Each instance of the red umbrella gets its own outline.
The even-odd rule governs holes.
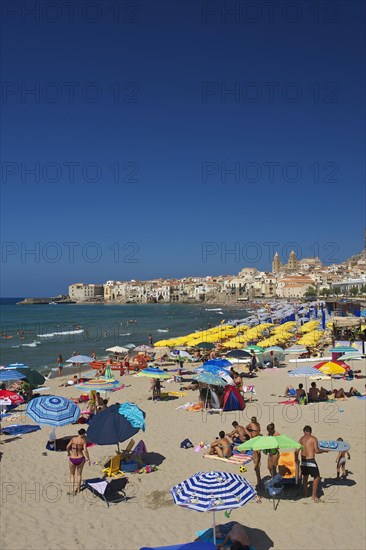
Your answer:
[[[22,397],[16,393],[8,390],[0,390],[0,399],[9,399],[13,405],[19,405],[23,403],[24,403],[24,401],[23,397]]]
[[[327,363],[329,363],[330,362],[335,364],[346,369],[346,371],[350,370],[350,369],[349,365],[348,365],[342,361],[323,361],[319,363],[315,365],[314,364],[314,368],[318,369]]]

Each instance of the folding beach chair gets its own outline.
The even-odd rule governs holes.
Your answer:
[[[107,464],[110,464],[102,470],[102,472],[106,477],[121,477],[125,474],[120,470],[121,456],[117,454],[109,460]]]
[[[109,482],[102,478],[93,478],[95,479],[85,480],[84,487],[88,489],[96,496],[100,497],[107,505],[108,508],[111,503],[116,503],[129,500],[125,492],[125,488],[128,482],[127,478],[114,479]]]

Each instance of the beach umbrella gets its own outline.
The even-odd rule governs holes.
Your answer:
[[[366,356],[365,354],[356,352],[357,353],[347,353],[343,355],[338,358],[340,361],[351,360],[357,359],[357,360],[366,358]]]
[[[91,391],[91,390],[100,391],[111,391],[119,387],[120,382],[112,378],[111,379],[103,378],[94,379],[83,382],[75,386],[77,389]]]
[[[24,398],[15,392],[8,390],[0,390],[0,400],[6,400],[10,401],[6,404],[11,405],[19,405],[23,403],[24,403]]]
[[[285,435],[280,435],[278,436],[257,436],[253,438],[238,446],[237,450],[241,452],[245,452],[249,450],[256,451],[260,451],[276,449],[289,450],[300,449],[304,448],[300,443],[293,439]],[[275,510],[275,496],[273,493],[273,506]],[[273,470],[272,472],[272,484],[273,482]]]
[[[2,369],[0,372],[0,381],[13,381],[25,379],[25,374],[21,373],[14,369]]]
[[[80,408],[73,402],[61,396],[49,395],[51,396],[43,396],[33,399],[27,404],[26,413],[31,419],[38,423],[57,427],[67,425],[76,422],[80,416]]]
[[[135,435],[140,429],[140,427],[136,427],[128,418],[119,412],[121,405],[115,404],[98,413],[90,420],[89,427],[87,431],[87,436],[88,440],[99,445],[110,445],[117,444],[119,451],[119,443],[127,440]],[[144,419],[146,417],[145,413],[139,409]]]
[[[299,376],[306,377],[318,374],[318,370],[314,367],[310,366],[301,366],[297,368],[289,371],[286,373],[290,376]]]
[[[219,376],[215,374],[208,372],[203,372],[194,376],[194,379],[200,382],[207,384],[207,385],[224,386],[226,385],[226,382]]]
[[[94,362],[94,359],[91,357],[83,355],[76,355],[72,357],[71,357],[65,361],[68,363],[77,363],[75,364],[82,363],[90,363]]]
[[[357,353],[358,351],[358,349],[351,346],[336,346],[334,347],[329,349],[330,352],[341,353],[341,354],[350,353]]]
[[[242,476],[226,472],[210,471],[212,472],[200,472],[185,480],[172,488],[171,492],[174,502],[180,506],[201,512],[213,512],[213,528],[214,544],[216,544],[215,523],[215,511],[238,508],[243,506],[256,496],[256,491]]]
[[[20,363],[11,363],[13,364],[9,364],[6,368],[10,369],[25,368],[29,368],[28,365],[27,365]]]
[[[157,367],[154,367],[150,366],[138,372],[136,376],[139,377],[157,378],[162,379],[167,379],[171,378],[171,374]]]
[[[330,361],[323,365],[318,368],[318,371],[322,372],[323,374],[330,375],[343,374],[346,372],[346,368],[342,366],[336,364]]]
[[[121,354],[128,353],[129,349],[130,348],[118,346],[114,346],[114,347],[106,349],[107,352],[110,352],[116,354]]]
[[[201,349],[211,350],[215,348],[215,345],[212,343],[205,341],[204,341],[194,344],[194,347],[197,347]]]
[[[95,361],[96,360],[91,357],[82,355],[76,355],[66,360],[66,363],[77,364],[79,364],[79,377],[81,377],[81,364],[85,363],[89,364]]]
[[[39,386],[45,383],[45,377],[40,373],[36,370],[31,368],[25,367],[18,367],[18,371],[23,374],[24,374],[25,378],[26,381],[33,386]]]
[[[191,360],[193,359],[191,355],[187,352],[183,350],[173,350],[171,353],[171,355],[175,358],[179,357],[183,357],[186,360]]]
[[[308,350],[303,346],[299,345],[295,345],[290,347],[285,350],[284,351],[285,354],[299,354],[306,353]]]
[[[224,358],[222,359],[212,359],[206,362],[202,365],[202,367],[213,366],[223,368],[227,368],[231,367],[233,363]]]
[[[243,350],[233,350],[226,353],[225,357],[235,358],[239,359],[244,358],[250,358],[251,356],[250,352],[247,351],[242,349]]]
[[[134,348],[134,351],[139,352],[149,353],[153,353],[155,349],[147,345],[141,345]]]
[[[255,345],[250,345],[246,347],[245,350],[250,352],[250,351],[254,350],[256,352],[263,352],[264,350],[265,349],[261,346]]]

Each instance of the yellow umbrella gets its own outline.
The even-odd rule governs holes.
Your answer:
[[[329,361],[320,367],[318,370],[324,374],[328,375],[343,374],[345,373],[346,369],[343,367],[331,361]]]

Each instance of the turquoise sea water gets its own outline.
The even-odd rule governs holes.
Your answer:
[[[203,330],[232,318],[243,318],[250,314],[243,308],[222,308],[221,312],[212,310],[216,306],[204,305],[163,304],[115,305],[99,305],[94,304],[84,305],[41,305],[19,306],[15,304],[18,299],[2,299],[0,325],[3,333],[13,338],[0,338],[0,364],[5,365],[16,362],[25,364],[40,371],[48,371],[56,366],[57,357],[61,352],[65,361],[75,352],[88,356],[94,350],[98,358],[107,355],[105,349],[117,345],[122,346],[129,343],[138,344],[147,344],[151,333],[154,342],[163,339],[182,335],[197,330]],[[25,332],[25,339],[21,340],[16,331]],[[76,330],[84,332],[72,333]]]

